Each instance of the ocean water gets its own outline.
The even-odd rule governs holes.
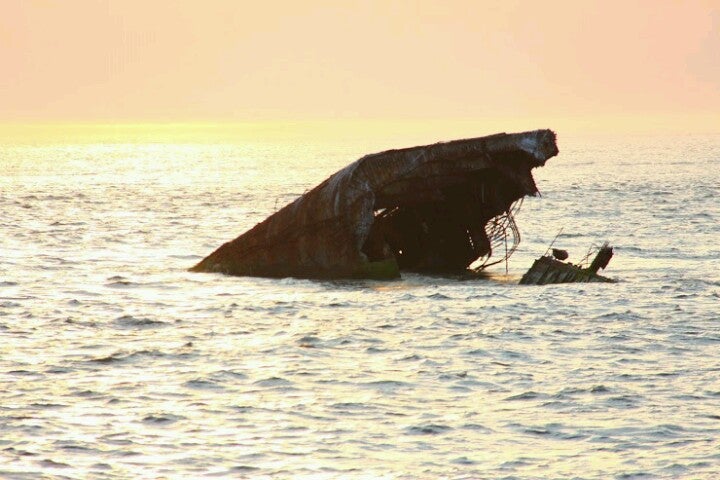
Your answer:
[[[517,219],[524,239],[507,265],[493,266],[490,279],[474,280],[408,275],[398,281],[323,281],[247,278],[186,272],[195,262],[362,154],[418,143],[416,138],[240,142],[217,144],[34,144],[0,145],[0,479],[212,478],[407,479],[550,478],[718,478],[720,474],[720,136],[664,136],[566,137],[559,131],[560,154],[534,173],[543,197],[526,199]],[[556,244],[577,260],[593,245],[609,240],[617,252],[605,273],[619,283],[517,286],[517,280],[562,229]]]

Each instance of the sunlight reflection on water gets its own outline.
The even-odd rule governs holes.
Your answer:
[[[641,138],[560,140],[561,154],[535,173],[543,198],[526,200],[518,219],[524,240],[506,272],[500,264],[488,279],[472,281],[410,275],[397,282],[235,278],[185,272],[189,266],[362,153],[366,145],[79,145],[6,147],[0,160],[0,221],[3,230],[0,281],[1,474],[9,478],[187,478],[200,476],[278,478],[548,478],[712,477],[717,473],[720,426],[718,370],[720,276],[715,266],[719,257],[720,137]],[[565,285],[521,288],[513,284],[563,226],[560,243],[577,257],[606,238],[618,248],[606,274],[623,280],[615,285]]]

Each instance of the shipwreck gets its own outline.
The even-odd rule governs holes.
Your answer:
[[[450,274],[477,271],[506,260],[516,248],[520,237],[513,215],[524,197],[539,194],[531,171],[558,153],[555,134],[549,129],[510,134],[502,133],[488,136],[387,151],[364,156],[331,176],[319,185],[279,210],[248,231],[214,251],[191,269],[198,272],[219,272],[232,275],[247,276],[318,278],[398,278],[403,271]]]

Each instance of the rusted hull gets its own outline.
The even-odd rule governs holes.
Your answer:
[[[435,272],[461,272],[477,258],[492,255],[492,243],[485,228],[491,219],[509,212],[513,203],[525,196],[538,193],[531,171],[558,153],[554,133],[548,129],[514,134],[502,134],[384,152],[365,156],[336,173],[309,192],[286,206],[231,242],[226,243],[193,267],[194,271],[270,277],[343,278],[395,278],[404,270]]]

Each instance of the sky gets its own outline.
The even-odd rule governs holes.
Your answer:
[[[720,1],[617,0],[542,1],[383,1],[107,0],[0,0],[0,123],[69,122],[247,122],[276,120],[391,119],[501,120],[520,119],[621,127],[648,125],[660,128],[720,128]]]

